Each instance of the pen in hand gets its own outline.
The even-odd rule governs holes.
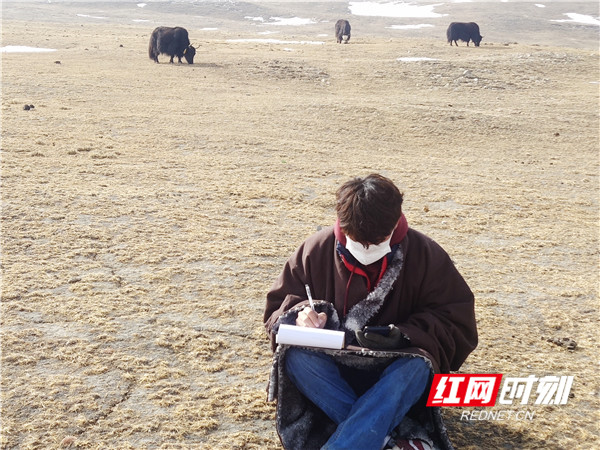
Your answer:
[[[302,309],[298,314],[296,321],[296,325],[314,328],[324,328],[327,322],[327,314],[324,312],[317,313],[315,309],[315,305],[312,296],[310,288],[308,284],[305,284],[305,288],[308,299],[310,306],[310,311],[306,308]]]
[[[315,308],[310,288],[308,284],[305,284],[305,287],[309,302],[310,306],[313,311],[315,311]]]

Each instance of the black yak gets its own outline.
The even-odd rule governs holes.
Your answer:
[[[469,47],[469,41],[472,41],[478,48],[483,37],[480,35],[479,26],[473,22],[466,23],[458,22],[452,22],[447,29],[447,39],[451,46],[453,41],[456,46],[458,46],[457,40],[465,41]]]
[[[335,27],[335,34],[337,43],[341,43],[345,35],[346,37],[343,43],[348,43],[351,35],[351,27],[348,21],[344,19],[341,19],[336,22]]]
[[[193,60],[196,50],[190,43],[187,30],[181,27],[156,27],[151,35],[149,45],[149,58],[158,63],[158,58],[159,54],[166,54],[170,56],[170,63],[173,63],[174,56],[178,56],[178,62],[182,63],[183,56],[189,64],[193,64]]]

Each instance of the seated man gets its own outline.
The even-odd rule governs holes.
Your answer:
[[[264,322],[275,350],[275,335],[280,324],[293,322],[296,326],[340,329],[346,333],[346,344],[383,352],[387,357],[395,351],[402,353],[366,370],[350,365],[341,364],[332,354],[299,347],[287,348],[285,354],[285,372],[301,394],[320,409],[335,425],[333,433],[321,444],[323,449],[381,449],[388,444],[390,434],[401,423],[408,412],[425,394],[433,371],[445,373],[458,369],[477,344],[473,294],[445,251],[431,239],[409,227],[402,210],[403,196],[391,180],[375,173],[364,178],[356,178],[341,185],[336,196],[337,222],[308,238],[289,259],[267,296]],[[317,300],[313,311],[306,298],[305,284],[309,286]],[[384,326],[375,332],[367,331],[366,326]],[[426,448],[426,442],[415,444]]]

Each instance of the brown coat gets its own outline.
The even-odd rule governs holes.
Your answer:
[[[412,347],[403,351],[418,353],[430,359],[436,372],[447,373],[451,370],[458,370],[468,355],[477,346],[477,332],[474,311],[474,296],[446,252],[437,243],[421,233],[410,229],[400,244],[400,271],[383,303],[368,316],[367,325],[382,325],[395,324],[410,338]],[[332,227],[328,227],[309,237],[289,259],[280,275],[267,295],[264,322],[275,349],[274,338],[280,316],[294,306],[306,301],[305,284],[309,284],[314,298],[332,303],[342,323],[345,297],[349,311],[369,295],[365,278],[351,274],[341,259],[336,248],[336,238]]]

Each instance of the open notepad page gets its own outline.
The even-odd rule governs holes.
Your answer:
[[[341,331],[337,331],[317,328],[313,328],[281,324],[275,339],[278,344],[284,344],[301,346],[314,347],[333,349],[342,349],[344,346],[344,341],[345,333]]]

